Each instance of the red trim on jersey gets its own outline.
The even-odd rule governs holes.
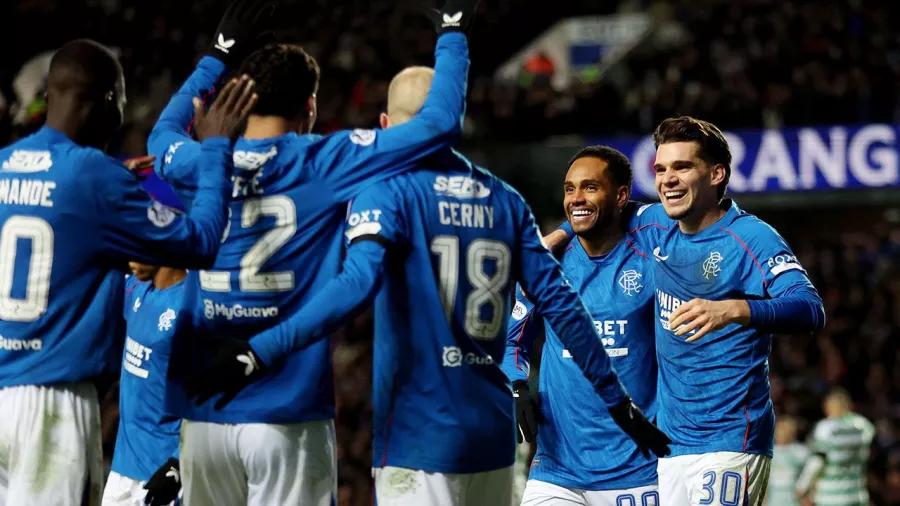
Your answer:
[[[527,325],[532,315],[531,313],[527,314],[520,331],[516,339],[516,345],[514,357],[515,357],[515,361],[516,369],[519,370],[519,344],[521,339],[524,334]]]
[[[723,228],[725,227],[720,227],[721,230],[729,234],[740,244],[750,257],[759,270],[761,274],[764,288],[768,288],[768,283],[765,277],[765,272],[763,268],[757,259],[744,242],[733,232],[729,229]]]
[[[630,240],[626,239],[626,244],[635,252],[639,255],[644,258],[649,258],[647,255],[637,249]]]
[[[573,240],[572,243],[571,241],[568,247],[564,250],[564,254],[566,253],[574,247],[575,243]]]
[[[654,222],[642,226],[637,228],[630,231],[630,233],[635,233],[640,231],[648,227],[654,226],[659,228],[663,230],[668,230],[668,227],[666,227],[658,223]]]

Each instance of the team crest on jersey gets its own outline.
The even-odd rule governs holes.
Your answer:
[[[156,201],[154,201],[152,205],[149,207],[147,212],[148,218],[155,226],[162,228],[171,224],[175,218],[175,212],[170,208]]]
[[[376,131],[369,129],[354,129],[350,134],[350,139],[353,143],[364,147],[373,144],[375,140],[376,136]]]
[[[135,299],[133,306],[133,312],[137,312],[138,310],[141,306],[141,298],[139,297]]]
[[[160,315],[158,325],[158,329],[161,331],[166,331],[171,330],[174,321],[176,317],[176,312],[170,308]]]
[[[712,251],[707,259],[703,262],[702,266],[704,278],[708,280],[712,277],[716,277],[721,271],[719,264],[723,259],[722,255],[716,251]]]
[[[623,272],[618,281],[618,285],[623,289],[623,293],[627,296],[631,296],[640,293],[643,287],[641,281],[642,275],[635,270],[627,270]]]

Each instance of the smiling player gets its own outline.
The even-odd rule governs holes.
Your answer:
[[[774,416],[770,393],[767,362],[773,333],[808,333],[822,330],[825,320],[822,301],[794,254],[774,229],[724,197],[731,170],[731,155],[726,139],[715,125],[685,116],[664,120],[653,134],[657,148],[656,185],[662,204],[649,205],[636,212],[636,234],[643,245],[653,250],[657,303],[656,341],[659,366],[659,426],[673,438],[672,457],[658,459],[659,493],[668,506],[744,504],[758,506],[765,496],[774,441]]]
[[[554,505],[587,506],[658,505],[656,457],[639,451],[637,445],[618,429],[607,408],[596,400],[590,383],[584,379],[561,340],[525,298],[519,296],[511,316],[503,369],[514,385],[520,438],[530,442],[537,434],[537,447],[522,500],[522,506]],[[584,301],[617,374],[638,405],[651,420],[656,416],[656,386],[657,374],[653,328],[654,293],[652,279],[653,259],[633,246],[634,240],[625,230],[632,179],[631,164],[622,153],[604,146],[586,147],[573,157],[564,185],[566,215],[578,238],[563,253],[561,263],[565,274]],[[541,327],[546,329],[546,339],[541,355],[540,404],[533,402],[526,383],[534,340]]]

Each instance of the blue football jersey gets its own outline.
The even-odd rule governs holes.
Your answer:
[[[768,358],[772,345],[772,335],[752,328],[732,324],[693,343],[686,343],[687,336],[676,337],[668,324],[671,313],[682,304],[696,298],[712,300],[775,298],[797,287],[812,287],[806,273],[787,244],[772,227],[726,200],[727,212],[715,224],[693,235],[681,233],[677,223],[666,216],[661,203],[645,206],[636,212],[632,222],[634,233],[642,247],[652,251],[656,289],[656,342],[659,367],[658,398],[658,425],[673,441],[672,456],[723,451],[772,455],[774,440],[774,416],[770,393]]]
[[[540,410],[544,420],[538,427],[537,448],[528,478],[580,490],[620,490],[656,484],[656,456],[644,457],[635,444],[612,419],[552,328],[546,327],[546,338],[541,354],[539,381]],[[568,246],[561,260],[563,271],[584,301],[619,378],[648,419],[655,420],[657,413],[656,388],[657,370],[654,340],[654,306],[655,298],[652,261],[647,253],[637,248],[631,235],[626,235],[609,253],[590,258],[577,238]],[[534,337],[546,326],[542,317],[534,311],[534,305],[517,290],[517,299],[509,325],[507,350],[502,367],[511,380],[527,380]]]
[[[459,135],[464,106],[468,60],[466,39],[461,33],[448,33],[438,38],[433,86],[420,112],[407,124],[383,131],[365,130],[344,131],[327,136],[289,134],[267,139],[239,139],[234,148],[234,184],[230,207],[230,222],[213,269],[188,273],[186,306],[193,318],[183,320],[185,339],[176,339],[167,403],[172,411],[188,419],[221,423],[292,423],[333,418],[334,412],[330,339],[324,339],[271,365],[264,378],[245,389],[223,410],[213,410],[213,401],[197,407],[183,395],[182,380],[211,358],[194,348],[193,333],[247,339],[292,314],[339,272],[342,248],[342,229],[349,199],[374,182],[415,168],[420,159],[453,143]],[[185,132],[194,110],[190,99],[211,88],[224,68],[221,62],[207,56],[166,108],[149,141],[149,153],[159,154],[157,172],[172,186],[189,209],[193,193],[197,146]]]
[[[209,139],[198,147],[198,157],[204,161],[191,214],[178,217],[165,207],[152,201],[125,167],[96,149],[77,145],[61,132],[45,126],[36,133],[0,150],[0,387],[19,385],[46,385],[87,380],[116,371],[124,328],[122,318],[123,268],[130,259],[150,264],[195,267],[210,266],[225,226],[227,195],[232,153],[228,139]]]
[[[155,288],[152,282],[141,282],[133,275],[127,279],[124,303],[124,317],[126,321],[126,341],[122,360],[119,399],[119,424],[111,470],[119,474],[140,481],[147,481],[167,459],[177,455],[179,444],[180,419],[164,412],[164,400],[167,372],[177,319],[182,316],[182,305],[185,286],[182,282],[162,290]]]
[[[375,299],[373,461],[375,467],[392,466],[444,473],[482,472],[513,465],[515,449],[514,405],[509,381],[499,367],[504,355],[511,288],[518,279],[535,298],[537,304],[573,350],[572,355],[587,372],[593,386],[608,403],[618,403],[626,398],[584,307],[563,276],[558,264],[542,245],[532,213],[519,194],[495,177],[453,153],[429,161],[441,171],[425,170],[397,177],[364,192],[353,201],[348,219],[349,260],[368,239],[387,247],[386,275]]]

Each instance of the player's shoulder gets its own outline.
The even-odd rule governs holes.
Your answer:
[[[671,225],[672,221],[665,212],[663,205],[659,202],[653,203],[645,203],[637,201],[629,201],[623,210],[622,217],[626,224],[626,229],[633,233],[652,227],[663,229],[668,229]]]
[[[729,206],[730,220],[722,226],[737,235],[743,240],[745,239],[749,241],[769,240],[781,237],[777,230],[772,226],[757,216],[740,208],[735,202],[730,201]]]
[[[840,426],[839,421],[827,418],[817,422],[813,428],[812,432],[812,436],[815,441],[819,443],[827,443],[836,429]]]

